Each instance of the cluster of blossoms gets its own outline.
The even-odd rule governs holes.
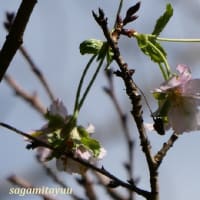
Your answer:
[[[200,79],[192,79],[191,73],[189,67],[185,65],[178,65],[177,67],[178,75],[174,75],[168,80],[161,84],[159,88],[155,89],[153,93],[154,97],[158,100],[158,105],[159,105],[158,109],[154,114],[155,117],[159,117],[163,119],[165,129],[169,129],[171,127],[177,134],[181,134],[184,132],[188,132],[196,130],[200,130]]]
[[[40,129],[31,134],[34,136],[55,148],[59,151],[54,152],[50,149],[43,147],[37,147],[38,156],[41,161],[47,161],[53,158],[56,158],[56,165],[58,170],[73,173],[83,174],[87,171],[87,167],[75,161],[68,156],[64,154],[60,154],[59,152],[63,152],[70,153],[74,158],[79,158],[92,164],[94,164],[105,156],[106,152],[104,148],[100,144],[97,140],[91,138],[91,135],[94,131],[94,126],[90,125],[86,128],[76,125],[76,120],[74,121],[72,116],[68,115],[67,110],[61,101],[57,100],[52,103],[46,114],[46,118],[48,119],[48,123],[46,124]]]

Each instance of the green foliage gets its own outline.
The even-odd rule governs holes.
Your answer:
[[[98,157],[98,154],[99,156],[101,146],[99,142],[96,140],[92,138],[88,137],[82,137],[81,140],[81,144],[82,144],[87,148],[93,152],[94,156],[94,157]]]
[[[166,9],[163,15],[158,18],[158,19],[155,26],[153,31],[152,34],[153,35],[158,36],[163,30],[169,21],[173,14],[173,9],[171,5],[172,4],[167,4],[166,7]]]
[[[88,149],[93,152],[94,156],[97,157],[99,155],[101,146],[99,142],[96,140],[90,137],[89,133],[87,131],[84,127],[80,126],[78,126],[78,131],[81,138],[80,143],[81,144],[83,145]]]
[[[81,126],[79,126],[77,127],[80,137],[89,137],[89,134],[85,128]]]
[[[97,55],[101,49],[104,43],[103,41],[95,39],[90,39],[86,40],[81,43],[79,49],[80,47],[80,52],[82,55],[87,54],[92,54]]]
[[[45,117],[48,121],[48,127],[52,129],[54,129],[59,128],[64,126],[65,122],[63,118],[64,117],[62,117],[59,115],[52,115],[48,110],[47,113],[46,112]]]
[[[59,148],[61,145],[63,141],[63,137],[62,139],[60,132],[61,134],[61,129],[59,129],[53,132],[48,134],[47,137],[48,143],[50,144],[55,148]]]
[[[167,3],[166,8],[166,9],[164,13],[157,21],[153,31],[152,34],[146,34],[134,33],[135,38],[136,37],[138,44],[138,45],[141,50],[145,55],[149,56],[152,61],[158,64],[161,71],[165,80],[166,80],[170,77],[171,73],[171,70],[167,60],[167,54],[164,49],[158,41],[158,39],[157,37],[162,31],[169,21],[173,14],[173,9],[171,5]]]
[[[113,60],[113,53],[107,42],[101,41],[102,40],[93,39],[89,39],[84,41],[80,44],[80,52],[82,55],[87,54],[92,54],[98,56],[97,59],[97,60],[101,60],[105,58],[106,56],[106,61],[107,63],[106,68],[108,67]]]
[[[151,58],[151,60],[155,62],[156,63],[164,63],[167,55],[165,51],[162,46],[158,43],[154,37],[144,34],[137,34],[135,35],[138,43],[138,45],[143,53]]]

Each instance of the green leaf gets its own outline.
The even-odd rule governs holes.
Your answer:
[[[86,40],[81,43],[79,49],[80,47],[80,52],[82,55],[87,54],[92,54],[96,55],[99,54],[100,49],[101,50],[104,43],[103,41],[95,39],[90,39]]]
[[[173,9],[171,5],[172,4],[167,4],[166,7],[166,9],[163,15],[159,17],[157,21],[153,31],[152,34],[153,35],[158,36],[162,31],[169,21],[173,14]]]
[[[97,60],[100,60],[105,58],[106,56],[107,64],[108,66],[113,60],[113,55],[114,55],[112,51],[107,42],[104,42],[100,50],[99,51]]]
[[[96,140],[92,138],[88,137],[82,137],[81,139],[81,143],[86,147],[92,151],[95,157],[99,157],[97,156],[99,155],[101,146],[99,142]]]
[[[110,64],[113,60],[113,55],[114,55],[112,51],[107,42],[104,42],[100,40],[94,39],[84,40],[80,45],[80,52],[82,55],[87,54],[89,54],[98,55],[97,60],[100,60],[105,58],[106,56],[107,61],[107,65],[111,65]]]
[[[80,137],[89,137],[89,134],[85,128],[81,126],[76,127],[78,128],[78,130]]]
[[[151,46],[152,52],[151,57],[153,58],[151,58],[154,62],[159,63],[163,63],[164,61],[159,52],[153,48]],[[150,40],[151,43],[152,44],[160,51],[165,58],[166,58],[167,54],[164,49],[160,44],[161,43],[158,43],[155,39],[151,38],[150,38],[149,42]]]
[[[149,36],[144,34],[137,34],[136,37],[138,44],[138,45],[143,53],[148,56],[149,56],[151,60],[157,63],[164,63],[163,56],[166,57],[167,55],[165,51],[162,47],[155,39],[155,38]],[[162,57],[161,55],[162,54]]]
[[[48,127],[54,129],[60,128],[64,126],[65,122],[65,120],[59,115],[52,115],[48,110],[47,113],[46,112],[45,117],[48,121]]]
[[[55,148],[60,147],[63,141],[63,139],[60,134],[61,132],[61,130],[59,129],[53,132],[48,134],[47,137],[48,142]]]

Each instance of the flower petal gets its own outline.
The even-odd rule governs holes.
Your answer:
[[[183,96],[185,96],[197,99],[198,101],[200,98],[200,79],[193,79],[189,81],[188,81],[183,88]]]
[[[63,102],[58,99],[54,101],[50,106],[49,111],[51,115],[58,115],[65,119],[65,118],[68,114],[67,110],[63,103]]]
[[[75,161],[70,158],[68,158],[64,156],[60,157],[60,158],[56,160],[56,165],[58,170],[61,171],[65,171],[71,174],[73,173],[77,174],[81,174],[81,175],[85,173],[87,171],[87,167],[86,167],[83,165]]]
[[[42,162],[48,161],[49,156],[52,154],[52,150],[44,147],[38,147],[37,150],[37,155],[38,159]]]
[[[92,156],[92,152],[91,152],[82,146],[79,146],[76,150],[74,154],[74,156],[85,160],[89,160]]]
[[[179,75],[175,75],[173,76],[168,80],[163,83],[160,87],[161,90],[164,91],[175,88],[180,86],[184,86],[184,84],[186,84],[190,79],[191,81],[191,73],[189,67],[185,65],[180,65],[182,64],[178,65],[176,69],[178,69],[176,70],[180,73]]]
[[[107,154],[107,152],[102,146],[100,149],[100,152],[97,158],[98,159],[104,159],[102,158],[106,156],[105,155]]]
[[[185,97],[184,99],[183,97],[181,103],[179,100],[179,104],[174,104],[170,109],[168,115],[169,122],[173,129],[176,133],[181,134],[184,132],[188,132],[196,130],[200,130],[200,111],[197,105],[196,104],[196,100],[192,98],[189,98]]]
[[[86,129],[86,131],[90,134],[95,133],[95,126],[93,124],[89,123]]]
[[[180,76],[179,74],[178,78],[181,83],[181,84],[185,84],[186,83],[190,80],[191,80],[191,72],[188,66],[181,64],[179,64],[176,69],[177,69],[178,72],[179,70]]]

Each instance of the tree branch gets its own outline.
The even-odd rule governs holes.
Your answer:
[[[132,78],[133,70],[129,70],[128,65],[123,59],[120,53],[120,51],[118,45],[118,41],[120,37],[121,32],[123,28],[123,23],[119,24],[118,23],[117,29],[113,30],[111,34],[107,26],[107,17],[106,19],[102,9],[99,9],[99,13],[98,15],[94,12],[93,11],[93,16],[101,28],[107,41],[113,52],[113,58],[119,66],[120,70],[116,72],[116,75],[122,78],[126,87],[126,92],[129,97],[130,101],[131,101],[132,107],[131,113],[136,123],[139,134],[140,142],[141,142],[141,146],[146,158],[149,170],[150,175],[151,195],[152,196],[148,199],[155,200],[159,199],[158,175],[158,172],[156,167],[156,163],[153,156],[152,157],[150,141],[148,139],[143,122],[142,112],[143,114],[143,112],[141,108],[141,96],[138,91],[137,87]]]
[[[39,68],[35,63],[25,48],[21,45],[19,48],[19,50],[28,63],[30,67],[31,70],[38,79],[44,88],[47,94],[52,102],[55,100],[55,97],[47,81],[42,72]],[[5,29],[9,32],[9,31],[11,28],[12,27],[15,15],[13,12],[6,12],[6,18],[4,24]]]
[[[23,35],[27,24],[34,7],[37,2],[37,0],[32,0],[26,1],[28,0],[23,0],[19,8],[15,19],[9,33],[6,38],[6,40],[0,52],[0,81],[2,80],[7,69],[16,52],[20,46],[23,42]]]
[[[80,185],[84,188],[86,196],[88,200],[96,200],[98,199],[96,193],[94,189],[94,185],[93,182],[92,182],[87,174],[83,175],[82,176],[82,177],[76,179]]]
[[[174,132],[170,137],[168,141],[165,143],[164,143],[162,147],[157,153],[154,157],[154,158],[157,163],[157,168],[158,168],[166,155],[168,151],[173,145],[178,138],[178,134],[177,134]]]
[[[74,157],[71,153],[63,151],[53,147],[49,144],[43,141],[38,139],[38,138],[19,130],[5,123],[0,122],[0,126],[1,126],[15,132],[20,135],[24,136],[25,138],[29,139],[33,142],[31,145],[32,148],[35,147],[35,148],[40,146],[48,148],[57,153],[59,153],[56,155],[61,155],[61,154],[72,159],[73,160],[85,166],[89,169],[91,169],[102,174],[111,179],[111,181],[115,182],[117,185],[136,192],[138,194],[148,199],[150,198],[151,194],[151,193],[145,190],[138,188],[133,182],[129,183],[130,182],[125,182],[121,180],[114,175],[107,171],[103,166],[100,168],[92,164],[87,161],[77,157]],[[30,146],[26,148],[30,148]]]
[[[20,86],[11,76],[7,75],[5,75],[5,79],[9,86],[14,90],[15,94],[23,99],[27,102],[36,110],[43,116],[46,112],[46,109],[42,104],[36,94],[36,93],[31,95],[23,89]]]
[[[127,145],[128,151],[128,162],[125,163],[125,166],[128,172],[128,175],[129,179],[133,179],[133,160],[134,156],[133,154],[134,146],[134,142],[131,137],[130,134],[127,124],[127,116],[122,110],[117,99],[115,92],[113,80],[113,71],[111,70],[107,71],[106,72],[106,76],[108,79],[109,86],[108,87],[104,87],[104,90],[108,95],[111,99],[119,116],[121,124],[123,130]],[[132,192],[130,192],[129,196],[131,197],[128,199],[133,200],[134,198],[134,197]]]
[[[52,102],[55,100],[55,97],[47,81],[42,72],[36,65],[33,60],[28,53],[26,49],[25,49],[22,45],[19,49],[21,53],[27,61],[29,64],[32,71],[36,76],[41,83],[49,97]]]
[[[114,189],[107,186],[110,180],[106,177],[103,175],[99,173],[94,172],[96,173],[95,174],[98,180],[100,185],[104,185],[105,186],[104,188],[107,192],[110,197],[115,200],[127,200],[129,199],[125,197],[119,192],[118,192]],[[131,190],[130,192],[132,192]]]

